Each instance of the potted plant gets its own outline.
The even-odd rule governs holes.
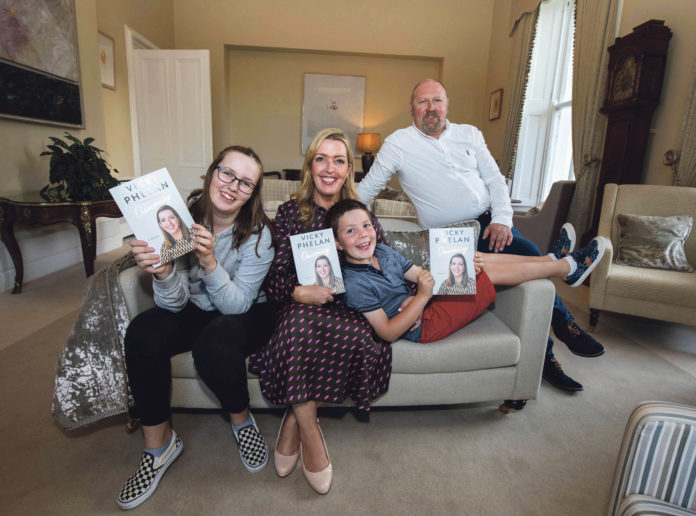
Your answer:
[[[46,146],[51,150],[42,152],[41,156],[47,155],[51,156],[49,178],[50,183],[40,190],[40,194],[45,200],[53,202],[70,201],[90,201],[110,199],[109,188],[118,185],[118,180],[111,175],[109,165],[102,156],[102,150],[92,145],[94,138],[89,137],[81,141],[66,131],[65,138],[70,142],[54,137],[49,137],[53,143]]]

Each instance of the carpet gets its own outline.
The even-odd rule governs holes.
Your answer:
[[[592,515],[605,513],[616,457],[626,421],[635,403],[650,399],[692,404],[696,403],[696,379],[605,324],[598,327],[597,337],[607,348],[606,356],[590,359],[575,357],[562,344],[555,347],[561,364],[586,386],[584,392],[569,395],[542,382],[538,400],[530,401],[523,411],[505,416],[497,410],[497,403],[421,409],[374,409],[367,418],[343,408],[326,408],[319,414],[334,468],[334,483],[328,496],[317,496],[306,483],[299,468],[285,480],[277,477],[271,465],[257,474],[249,474],[240,463],[229,425],[215,412],[174,412],[173,424],[185,442],[185,451],[164,477],[155,495],[136,511],[141,514],[354,514]],[[115,418],[76,433],[65,433],[54,423],[50,414],[55,359],[77,315],[74,311],[0,352],[0,400],[4,416],[0,422],[0,505],[4,514],[122,514],[114,502],[120,487],[137,465],[142,447],[142,435],[124,433],[125,418]],[[278,411],[260,411],[254,415],[272,449],[282,414]]]

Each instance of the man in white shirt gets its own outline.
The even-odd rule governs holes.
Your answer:
[[[383,189],[393,174],[397,174],[402,187],[410,198],[416,210],[420,224],[426,228],[437,227],[469,219],[478,219],[482,227],[478,247],[482,251],[541,256],[541,252],[534,243],[524,238],[512,225],[513,212],[506,183],[486,145],[482,134],[475,126],[450,123],[446,118],[448,107],[447,93],[442,83],[428,78],[415,86],[411,95],[410,110],[414,123],[409,127],[398,130],[386,138],[368,174],[358,185],[358,192],[363,203],[369,202]],[[572,352],[581,356],[598,356],[604,353],[602,345],[575,324],[574,318],[556,295],[552,324],[556,336],[567,344]],[[553,386],[570,391],[580,391],[584,387],[564,373],[553,355],[553,341],[549,337],[543,375]]]

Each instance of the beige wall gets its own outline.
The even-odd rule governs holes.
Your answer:
[[[650,135],[646,152],[645,166],[643,178],[645,184],[672,185],[672,170],[661,162],[664,154],[667,150],[679,148],[681,128],[686,107],[688,90],[696,60],[696,32],[692,29],[696,18],[696,3],[692,0],[673,0],[658,2],[651,0],[624,1],[619,30],[619,37],[631,33],[633,28],[650,19],[665,20],[665,25],[671,29],[673,34],[669,48],[661,101],[653,116],[651,127],[654,132]]]
[[[90,136],[96,139],[95,144],[104,149],[105,141],[104,119],[102,109],[102,89],[100,85],[100,70],[97,52],[93,50],[98,47],[96,13],[94,0],[82,0],[75,3],[80,61],[81,82],[83,101],[83,117],[85,124],[84,130],[17,121],[0,118],[0,140],[2,147],[2,167],[0,167],[0,194],[5,195],[38,190],[48,183],[49,157],[38,157],[50,141],[49,136],[62,136],[66,130],[80,139]]]
[[[280,170],[284,168],[301,168],[303,157],[301,151],[301,123],[304,77],[304,72],[365,76],[364,132],[380,132],[382,140],[396,128],[408,125],[411,121],[408,109],[408,101],[412,85],[424,77],[439,77],[441,61],[437,59],[414,59],[371,56],[279,51],[262,49],[228,48],[228,73],[230,106],[228,117],[231,135],[230,143],[249,145],[260,154],[266,170]],[[363,169],[358,161],[356,171]]]
[[[488,64],[486,85],[480,108],[482,121],[480,128],[484,135],[490,151],[495,159],[500,160],[502,156],[504,129],[508,113],[509,99],[509,94],[511,90],[511,85],[509,81],[510,61],[513,52],[512,43],[512,38],[508,37],[510,29],[510,22],[511,10],[514,6],[513,0],[495,0],[494,5],[489,48],[490,58]],[[490,93],[503,87],[503,100],[501,116],[498,120],[489,121],[489,101]]]
[[[102,94],[106,136],[106,148],[110,164],[119,171],[118,177],[133,177],[133,161],[129,96],[125,43],[125,24],[157,46],[164,49],[174,48],[174,17],[172,0],[149,0],[145,2],[141,0],[96,0],[97,22],[98,30],[108,35],[114,39],[116,90],[102,88]]]
[[[249,46],[404,56],[421,56],[443,58],[442,77],[447,85],[451,100],[450,119],[478,124],[481,120],[481,102],[485,86],[493,3],[476,0],[441,0],[429,3],[418,0],[353,0],[349,2],[321,2],[314,0],[258,0],[254,2],[211,0],[205,3],[206,9],[201,9],[201,4],[187,0],[174,0],[176,48],[208,48],[211,53],[211,65],[214,151],[232,141],[236,131],[228,118],[224,45]],[[288,139],[288,134],[279,132],[269,123],[268,136],[271,140]],[[275,160],[275,154],[263,153],[264,161]],[[400,127],[395,123],[391,130]]]

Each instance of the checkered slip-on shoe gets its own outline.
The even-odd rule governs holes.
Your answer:
[[[576,270],[573,274],[569,274],[564,282],[573,287],[580,286],[600,261],[605,251],[605,241],[603,237],[597,237],[590,242],[586,247],[574,252],[569,255],[576,263]]]
[[[137,507],[150,497],[154,492],[161,478],[170,465],[173,463],[183,450],[183,442],[173,429],[173,438],[169,447],[161,456],[156,458],[151,454],[144,451],[141,460],[136,471],[127,481],[121,490],[117,498],[117,504],[121,509],[126,510]]]
[[[576,234],[573,226],[569,223],[565,223],[562,227],[558,238],[552,245],[548,252],[550,254],[557,259],[561,259],[572,252],[574,249],[576,241]]]
[[[265,467],[268,461],[268,447],[264,438],[261,434],[252,415],[250,414],[252,424],[245,427],[236,432],[233,426],[234,435],[237,443],[240,457],[243,464],[249,472],[258,472]]]

